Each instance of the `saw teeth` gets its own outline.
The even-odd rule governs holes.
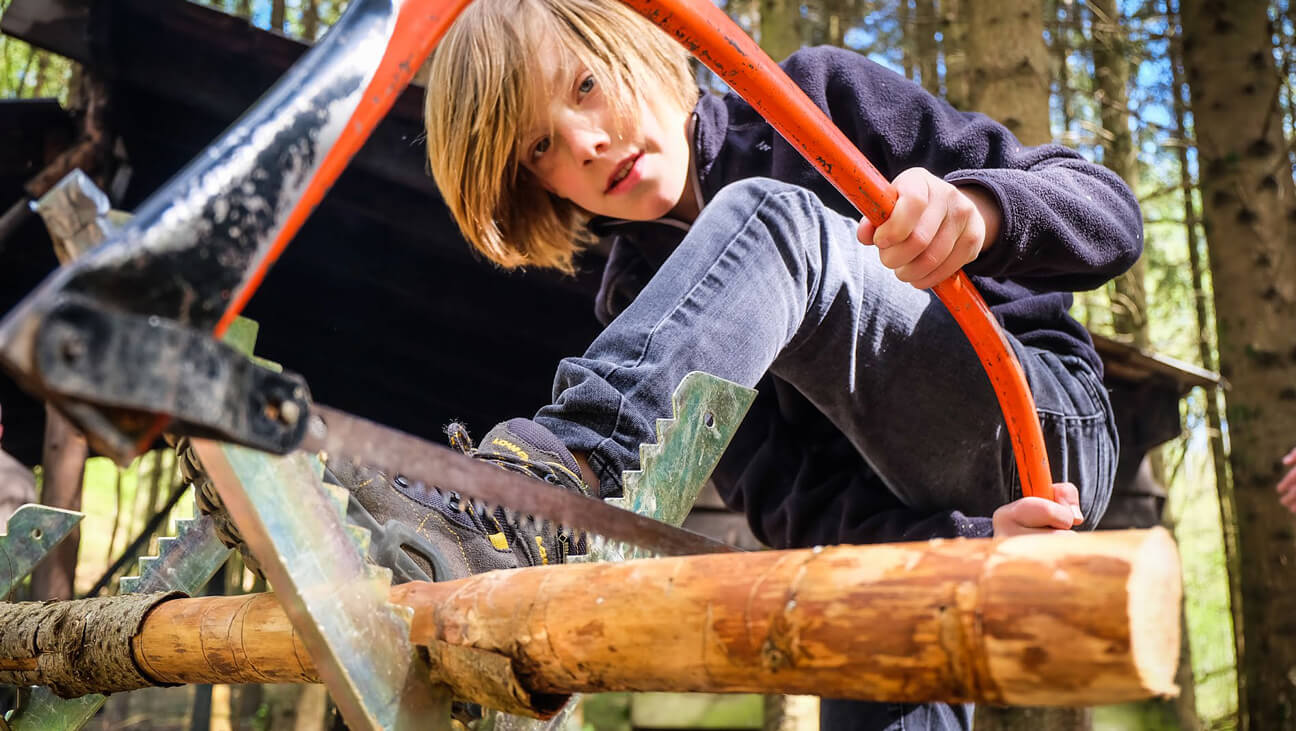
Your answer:
[[[372,536],[369,530],[353,524],[349,522],[344,522],[345,527],[352,544],[356,546],[361,553],[367,556],[372,542]]]
[[[521,526],[525,516],[520,515],[511,509],[507,508],[502,508],[502,512],[505,524],[506,523],[513,526]]]
[[[167,556],[171,551],[175,550],[181,536],[188,532],[196,521],[192,519],[179,519],[173,522],[173,536],[160,536],[156,542],[156,553],[139,557],[136,563],[136,575],[119,578],[119,594],[135,592],[144,575],[161,559]]]
[[[322,479],[322,462],[321,469],[315,472],[316,483],[340,517],[350,542],[359,550],[361,554],[367,557],[372,543],[372,536],[367,529],[352,524],[347,518],[347,507],[352,495],[346,487],[327,482]],[[390,586],[390,571],[386,585]]]
[[[140,590],[144,578],[153,571],[156,564],[170,557],[170,553],[186,550],[185,538],[199,526],[210,523],[212,519],[206,515],[196,518],[178,519],[173,522],[173,535],[158,537],[155,555],[139,557],[135,576],[123,576],[118,583],[118,594],[134,593]],[[192,592],[202,587],[177,587],[176,588]],[[209,540],[219,542],[213,535]]]
[[[350,493],[345,487],[325,482],[321,482],[324,491],[330,498],[333,503],[345,514],[346,508],[350,497]]]

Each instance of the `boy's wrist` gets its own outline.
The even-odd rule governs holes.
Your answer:
[[[996,197],[992,192],[983,186],[973,183],[969,183],[956,186],[976,207],[984,222],[985,228],[985,237],[982,246],[982,251],[990,248],[997,240],[1001,229],[1003,214]]]

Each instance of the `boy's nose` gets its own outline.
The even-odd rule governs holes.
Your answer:
[[[608,141],[606,137],[591,131],[580,134],[573,147],[582,165],[590,165],[608,148]]]
[[[586,150],[582,157],[582,164],[587,165],[592,164],[598,156],[606,150],[608,146],[608,141],[606,137],[590,140]]]
[[[611,138],[596,126],[573,126],[567,132],[567,143],[573,154],[582,165],[592,164],[609,146]]]

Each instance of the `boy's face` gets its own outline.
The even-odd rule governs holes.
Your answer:
[[[538,54],[536,74],[542,84],[538,118],[524,121],[517,151],[522,165],[548,190],[592,214],[632,220],[651,220],[672,213],[691,221],[696,214],[689,170],[690,149],[687,132],[690,110],[679,110],[672,102],[641,100],[633,118],[618,127],[615,109],[604,88],[571,54],[559,52],[550,44],[552,52]]]

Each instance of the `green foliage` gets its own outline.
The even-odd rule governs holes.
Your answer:
[[[25,98],[55,98],[66,105],[69,84],[75,64],[66,58],[35,48],[17,39],[0,35],[0,98],[12,99]],[[7,9],[12,0],[0,0],[0,13]]]
[[[280,32],[294,38],[313,41],[319,38],[341,15],[347,4],[347,0],[190,0],[198,4],[214,8],[230,14],[245,18],[257,27]],[[273,27],[272,20],[278,11],[283,13],[284,21],[282,27]],[[313,35],[307,31],[312,24],[316,30]]]

